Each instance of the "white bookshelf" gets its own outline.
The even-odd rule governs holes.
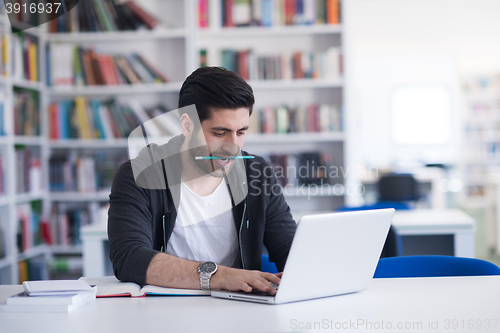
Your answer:
[[[77,96],[100,99],[112,97],[120,101],[136,99],[146,106],[160,102],[176,109],[179,90],[184,79],[199,66],[199,49],[207,47],[212,51],[227,47],[250,47],[271,52],[292,51],[323,51],[330,46],[343,47],[343,25],[335,25],[226,28],[212,26],[207,29],[198,28],[197,0],[149,0],[136,0],[152,13],[165,13],[156,16],[166,24],[164,28],[151,31],[139,31],[88,33],[48,33],[41,29],[32,29],[40,42],[40,63],[45,64],[45,48],[55,44],[70,44],[91,47],[103,52],[140,51],[170,79],[169,83],[107,86],[61,87],[46,87],[45,65],[41,66],[41,82],[34,83],[29,81],[0,77],[0,90],[10,92],[7,98],[11,98],[13,86],[39,91],[42,116],[42,137],[20,137],[11,135],[0,139],[0,148],[10,168],[5,167],[8,182],[8,194],[0,198],[0,212],[4,225],[5,217],[9,220],[6,231],[8,251],[6,258],[0,260],[0,277],[3,283],[18,283],[18,260],[54,254],[78,255],[82,250],[82,246],[38,246],[18,255],[16,245],[16,204],[42,199],[48,213],[53,203],[67,205],[104,204],[109,200],[109,189],[90,193],[74,192],[49,192],[49,162],[50,157],[66,151],[76,150],[77,154],[95,151],[128,151],[128,139],[102,140],[48,140],[48,106],[50,102],[73,99]],[[268,105],[325,103],[343,106],[346,82],[345,74],[341,77],[329,79],[263,80],[249,82],[254,91],[256,99],[255,108]],[[276,152],[302,152],[314,150],[331,152],[340,166],[348,165],[344,153],[348,134],[344,130],[349,127],[343,124],[344,132],[332,133],[301,133],[248,135],[244,149],[252,153],[265,154]],[[15,194],[14,147],[18,144],[40,147],[43,163],[42,170],[44,178],[43,191],[35,194]],[[302,211],[330,211],[344,203],[345,194],[339,194],[336,186],[327,186],[317,192],[313,189],[288,187],[284,193],[294,213]],[[9,22],[0,17],[0,26],[10,29]],[[212,8],[211,13],[217,12],[218,8]],[[210,1],[217,5],[218,1]]]
[[[0,17],[0,30],[7,38],[8,51],[7,62],[7,76],[0,77],[0,90],[4,96],[4,119],[6,135],[0,138],[0,152],[3,158],[3,164],[5,188],[5,194],[0,197],[0,218],[5,240],[5,257],[0,260],[0,278],[2,284],[17,284],[19,280],[18,263],[23,260],[42,257],[47,261],[50,255],[50,248],[46,245],[35,245],[19,254],[16,237],[18,226],[17,206],[34,201],[41,201],[43,206],[47,204],[47,194],[45,185],[42,180],[42,189],[36,192],[16,193],[17,176],[15,146],[28,146],[38,151],[40,159],[40,170],[42,174],[47,170],[47,162],[46,155],[47,143],[43,126],[45,120],[43,111],[46,100],[46,94],[44,80],[45,73],[43,68],[44,60],[43,48],[45,41],[43,33],[38,29],[30,29],[23,31],[24,35],[37,37],[37,43],[40,54],[37,65],[39,69],[39,81],[35,82],[13,76],[12,55],[12,43],[13,35],[9,21],[2,6]],[[39,136],[22,136],[14,134],[14,89],[32,90],[38,93],[38,98],[41,126]]]
[[[494,76],[471,76],[463,80],[464,106],[462,130],[464,134],[463,139],[461,170],[464,183],[464,189],[461,196],[461,204],[468,208],[485,208],[488,204],[486,187],[488,174],[499,170],[500,158],[500,75]]]

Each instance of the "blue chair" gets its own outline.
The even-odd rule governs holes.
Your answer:
[[[380,259],[373,278],[398,278],[421,277],[467,276],[490,275],[500,275],[500,268],[494,264],[480,259],[447,256],[435,255],[430,255],[426,256],[412,256],[384,258]]]
[[[266,255],[262,255],[262,265],[261,270],[262,272],[266,272],[273,273],[273,274],[278,273],[275,263],[269,261],[269,257]]]

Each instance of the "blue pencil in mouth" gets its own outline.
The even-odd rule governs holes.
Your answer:
[[[197,156],[196,155],[195,160],[219,160],[238,159],[252,159],[255,157],[253,156],[238,156],[228,157],[210,156]]]

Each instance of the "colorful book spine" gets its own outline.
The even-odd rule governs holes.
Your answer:
[[[282,105],[275,107],[265,106],[267,107],[256,108],[250,117],[250,124],[248,134],[263,134],[286,133],[335,133],[343,131],[342,118],[342,109],[334,105],[322,104],[312,104],[310,105],[304,105],[293,107]]]
[[[341,23],[340,10],[340,0],[231,0],[211,0],[219,2],[222,19],[221,18],[221,27],[264,26],[262,27],[301,25],[317,25],[328,24],[335,25]],[[207,13],[211,11],[206,8],[208,0],[199,0],[198,5],[198,24],[200,28],[206,28],[208,25]]]
[[[53,86],[111,85],[126,84],[157,83],[169,82],[167,77],[163,74],[143,56],[136,53],[115,55],[109,54],[98,53],[91,49],[87,49],[64,44],[55,44],[50,47],[52,56],[50,66],[50,79]]]
[[[38,92],[31,90],[16,89],[14,91],[14,134],[24,136],[40,136],[40,118]]]
[[[243,50],[225,49],[221,50],[221,66],[237,73],[246,80],[274,80],[279,79],[283,80],[296,79],[334,79],[339,78],[342,74],[341,58],[342,56],[340,48],[336,47],[331,47],[324,52],[295,52],[291,54],[287,53],[272,55],[261,56],[257,55],[251,50]]]
[[[107,155],[97,152],[92,155],[78,157],[73,153],[52,156],[49,162],[49,187],[51,192],[73,192],[92,193],[101,190],[109,190],[111,186],[114,174],[120,165],[128,159],[128,154],[121,152]]]

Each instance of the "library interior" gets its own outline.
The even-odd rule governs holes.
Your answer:
[[[286,202],[295,223],[303,217],[329,213],[340,214],[389,208],[396,209],[381,253],[382,257],[436,259],[468,258],[500,266],[500,43],[499,0],[14,0],[2,0],[0,7],[0,307],[9,308],[10,297],[23,282],[71,280],[115,281],[116,268],[109,251],[117,242],[108,241],[108,212],[113,181],[120,167],[155,143],[160,146],[186,132],[179,103],[184,81],[199,68],[222,67],[249,83],[255,98],[242,150],[265,159],[275,183],[269,196]],[[431,309],[438,311],[458,298],[452,291],[481,284],[482,297],[473,300],[488,303],[494,295],[500,296],[499,280],[482,280],[475,276],[440,284],[442,280],[375,279],[367,291],[330,300],[307,301],[299,308],[248,308],[266,319],[250,328],[254,331],[279,331],[324,328],[322,318],[333,319],[335,310],[344,318],[369,320],[414,319],[393,303],[380,313],[372,311],[379,299],[366,300],[362,293],[388,291],[385,302],[402,290],[401,302],[421,315],[424,329],[434,325]],[[479,317],[453,317],[461,308],[457,303],[439,318],[440,329],[447,324],[459,329],[479,327]],[[420,306],[431,292],[446,295],[425,311],[403,300],[411,285],[413,291],[425,290]],[[145,300],[153,314],[174,304],[191,306],[192,298],[153,298]],[[0,310],[10,328],[35,329],[7,310]],[[196,297],[203,318],[202,304],[216,306],[205,313],[216,318],[223,305]],[[273,251],[263,246],[263,266],[276,270]],[[174,323],[175,331],[197,331],[195,324]],[[483,307],[475,315],[492,314],[489,325],[500,319]],[[102,307],[112,319],[115,315],[111,303]],[[241,227],[234,239],[241,250]],[[330,257],[355,255],[351,253],[331,253]],[[222,326],[221,331],[231,331],[235,326]],[[255,207],[244,205],[251,215]],[[137,287],[136,295],[148,293]],[[91,302],[80,297],[77,304]],[[134,313],[131,305],[123,313]],[[186,316],[177,308],[176,316]],[[98,327],[83,323],[87,329]]]

